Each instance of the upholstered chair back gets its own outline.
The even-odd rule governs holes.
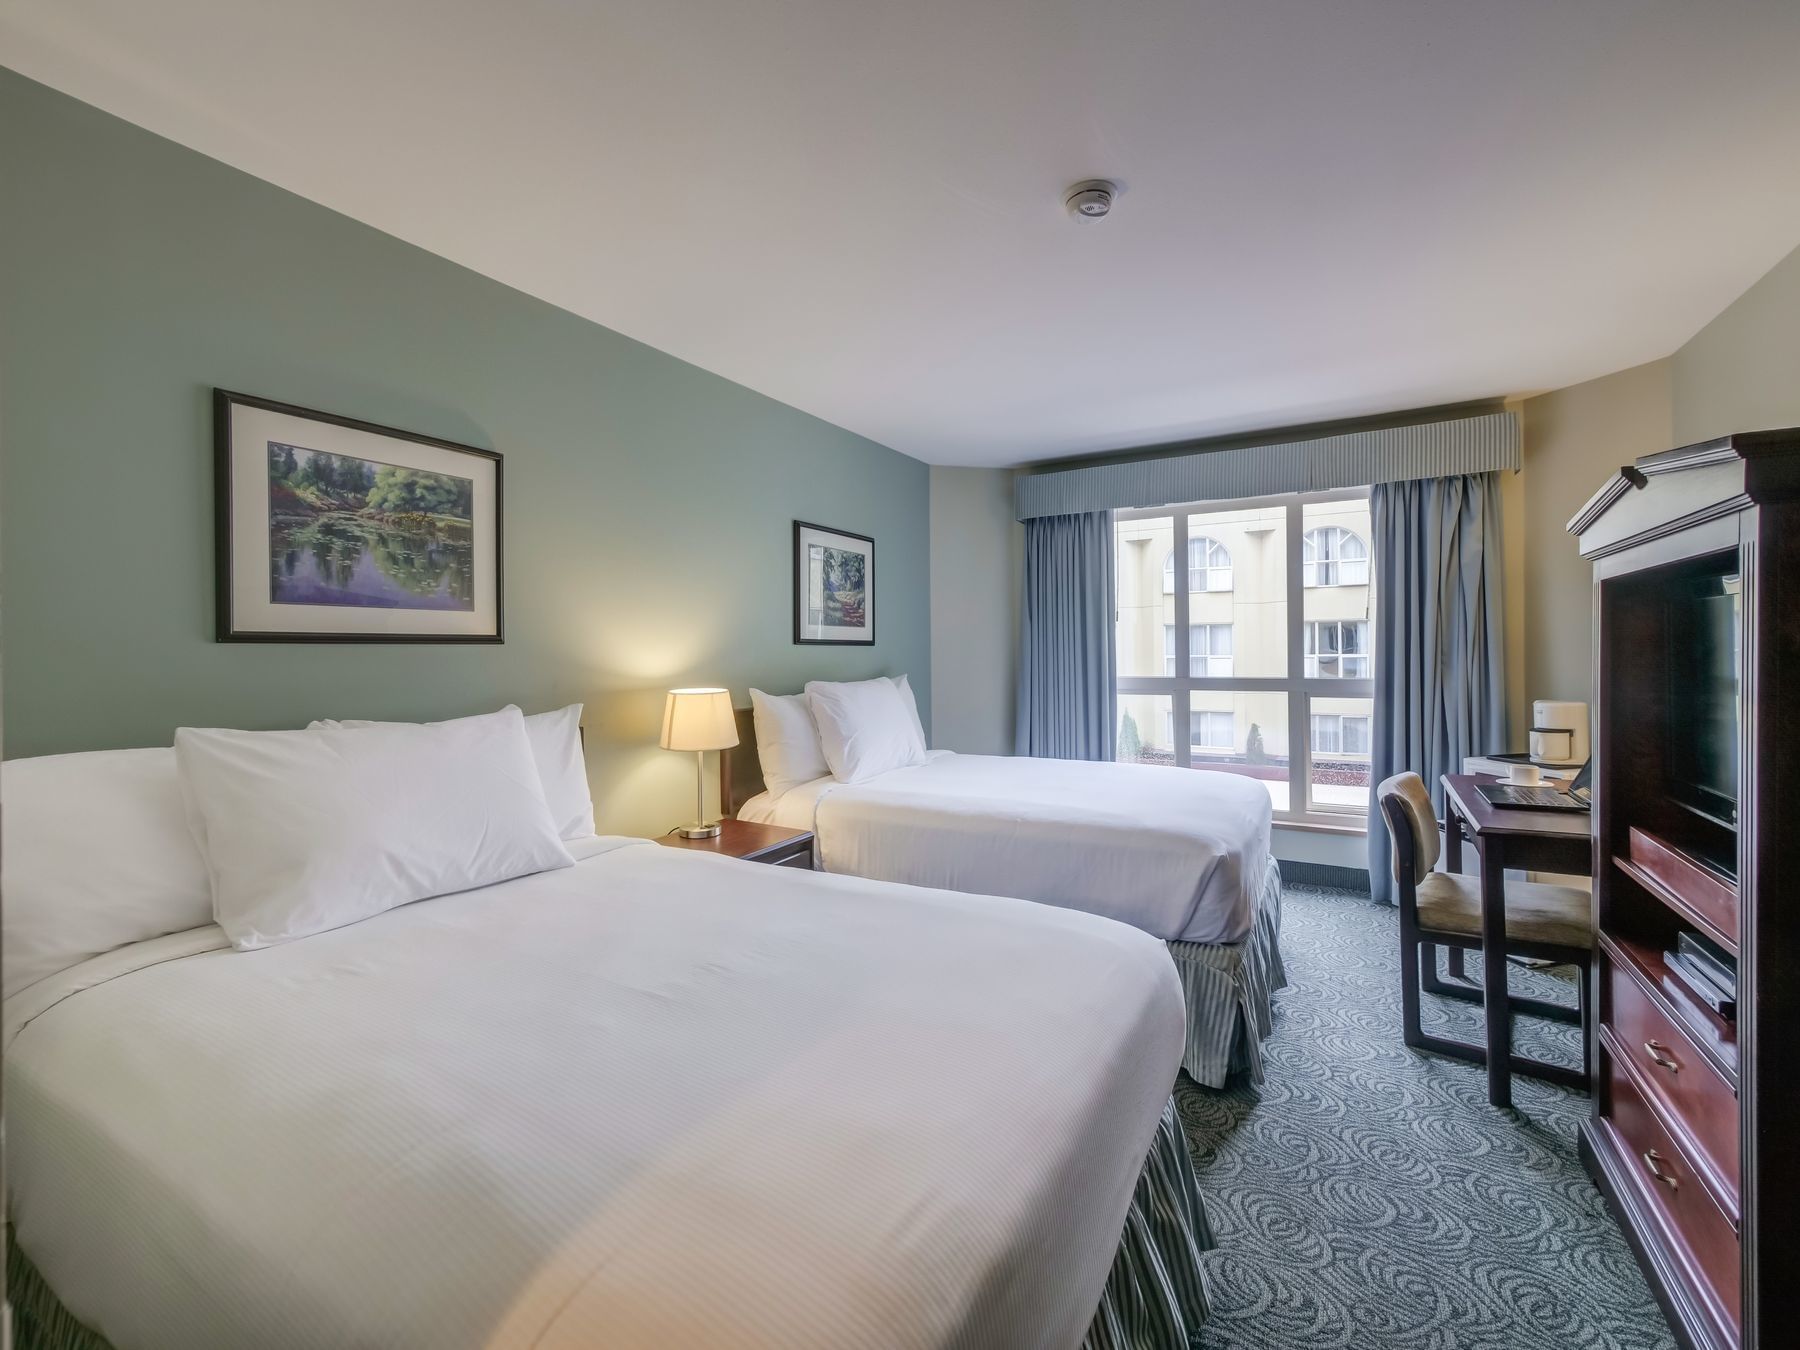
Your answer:
[[[1389,826],[1394,880],[1403,886],[1423,881],[1438,860],[1441,846],[1434,807],[1420,775],[1412,772],[1403,772],[1383,780],[1377,787],[1377,799]]]

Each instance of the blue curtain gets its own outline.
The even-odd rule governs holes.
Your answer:
[[[1374,641],[1373,782],[1407,769],[1420,773],[1442,818],[1441,774],[1460,772],[1464,756],[1505,750],[1502,554],[1499,484],[1495,473],[1379,484],[1370,490],[1375,573],[1379,586]],[[1379,810],[1371,806],[1367,833],[1372,894],[1393,904],[1389,840]]]
[[[1111,761],[1115,754],[1114,689],[1113,535],[1110,511],[1038,517],[1025,522],[1025,555],[1015,750],[1022,756]]]

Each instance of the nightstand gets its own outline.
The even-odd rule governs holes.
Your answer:
[[[673,833],[658,837],[656,842],[664,846],[773,865],[811,870],[813,837],[812,832],[731,819],[720,820],[721,834],[710,838],[688,839]]]

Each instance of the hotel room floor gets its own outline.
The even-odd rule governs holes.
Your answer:
[[[1529,1079],[1515,1079],[1515,1109],[1504,1113],[1488,1106],[1482,1069],[1415,1053],[1401,1044],[1397,911],[1350,892],[1292,885],[1285,888],[1282,943],[1290,986],[1277,997],[1276,1032],[1265,1045],[1266,1083],[1215,1093],[1183,1080],[1176,1094],[1219,1247],[1206,1258],[1214,1314],[1196,1344],[1206,1350],[1357,1350],[1414,1346],[1422,1350],[1674,1350],[1675,1343],[1615,1223],[1577,1160],[1576,1129],[1590,1106],[1587,1096]],[[1525,1017],[1514,1025],[1524,1053],[1579,1063],[1577,1029]],[[1480,1008],[1426,995],[1426,1028],[1479,1041]],[[1568,974],[1514,970],[1514,988],[1573,998]]]

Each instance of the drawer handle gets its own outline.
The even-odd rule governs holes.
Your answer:
[[[1642,1158],[1653,1178],[1673,1190],[1678,1189],[1679,1183],[1677,1177],[1662,1170],[1661,1164],[1666,1160],[1653,1148],[1642,1153]]]
[[[1678,1073],[1680,1069],[1680,1063],[1667,1055],[1668,1046],[1651,1038],[1643,1043],[1643,1048],[1653,1062],[1672,1073]]]

